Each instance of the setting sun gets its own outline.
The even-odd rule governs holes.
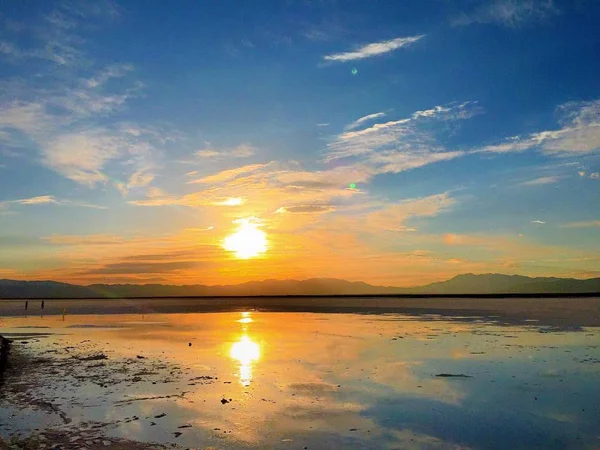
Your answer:
[[[233,234],[225,238],[223,245],[224,249],[235,253],[237,258],[246,259],[257,256],[267,250],[267,243],[266,234],[258,228],[258,224],[254,223],[249,219],[240,219],[234,222],[239,224],[238,230]]]

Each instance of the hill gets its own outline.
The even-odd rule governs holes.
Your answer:
[[[370,285],[363,282],[352,282],[338,279],[320,278],[301,280],[273,280],[253,281],[235,285],[225,285],[209,286],[205,285],[117,284],[96,284],[85,286],[49,281],[32,281],[0,280],[0,298],[69,298],[104,297],[108,298],[127,297],[211,296],[256,296],[279,295],[352,295],[401,294],[440,295],[465,294],[553,294],[600,293],[600,277],[588,280],[547,277],[532,278],[518,275],[488,274],[463,274],[448,280],[418,287],[406,288]]]

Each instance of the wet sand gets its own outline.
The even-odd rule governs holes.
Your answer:
[[[24,300],[0,300],[0,317],[34,315],[62,315],[64,309],[67,314],[140,314],[163,313],[189,313],[246,310],[309,312],[370,313],[391,312],[421,316],[427,313],[452,317],[477,316],[497,316],[508,323],[524,323],[528,320],[536,320],[543,324],[563,327],[600,326],[600,297],[534,298],[466,298],[462,297],[438,298],[360,297],[245,297],[243,298],[162,298],[140,299],[71,299],[45,300],[45,310],[40,310],[41,300],[29,300],[29,310],[24,310]]]

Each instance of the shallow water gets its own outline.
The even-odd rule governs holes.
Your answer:
[[[91,423],[106,423],[105,434],[150,442],[175,443],[185,448],[319,448],[439,448],[525,449],[600,448],[600,328],[584,328],[578,331],[552,331],[536,326],[507,326],[480,319],[453,321],[434,315],[418,318],[396,314],[341,314],[246,312],[224,313],[70,316],[4,318],[0,324],[3,334],[24,333],[27,344],[16,342],[15,347],[53,358],[58,349],[71,348],[61,359],[79,351],[106,353],[108,360],[81,362],[76,376],[50,376],[36,388],[38,395],[58,405],[73,422],[65,424],[58,413],[42,413],[34,407],[23,409],[0,405],[0,434],[7,435],[18,429],[25,434],[37,428],[87,426]],[[141,364],[134,382],[133,373],[119,370]],[[467,377],[436,376],[444,374]]]

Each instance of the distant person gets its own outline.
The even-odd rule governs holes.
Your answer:
[[[44,300],[42,300],[41,305],[41,309],[44,310],[44,306],[45,304]]]
[[[28,301],[26,301],[25,304],[25,310],[28,310]]]

